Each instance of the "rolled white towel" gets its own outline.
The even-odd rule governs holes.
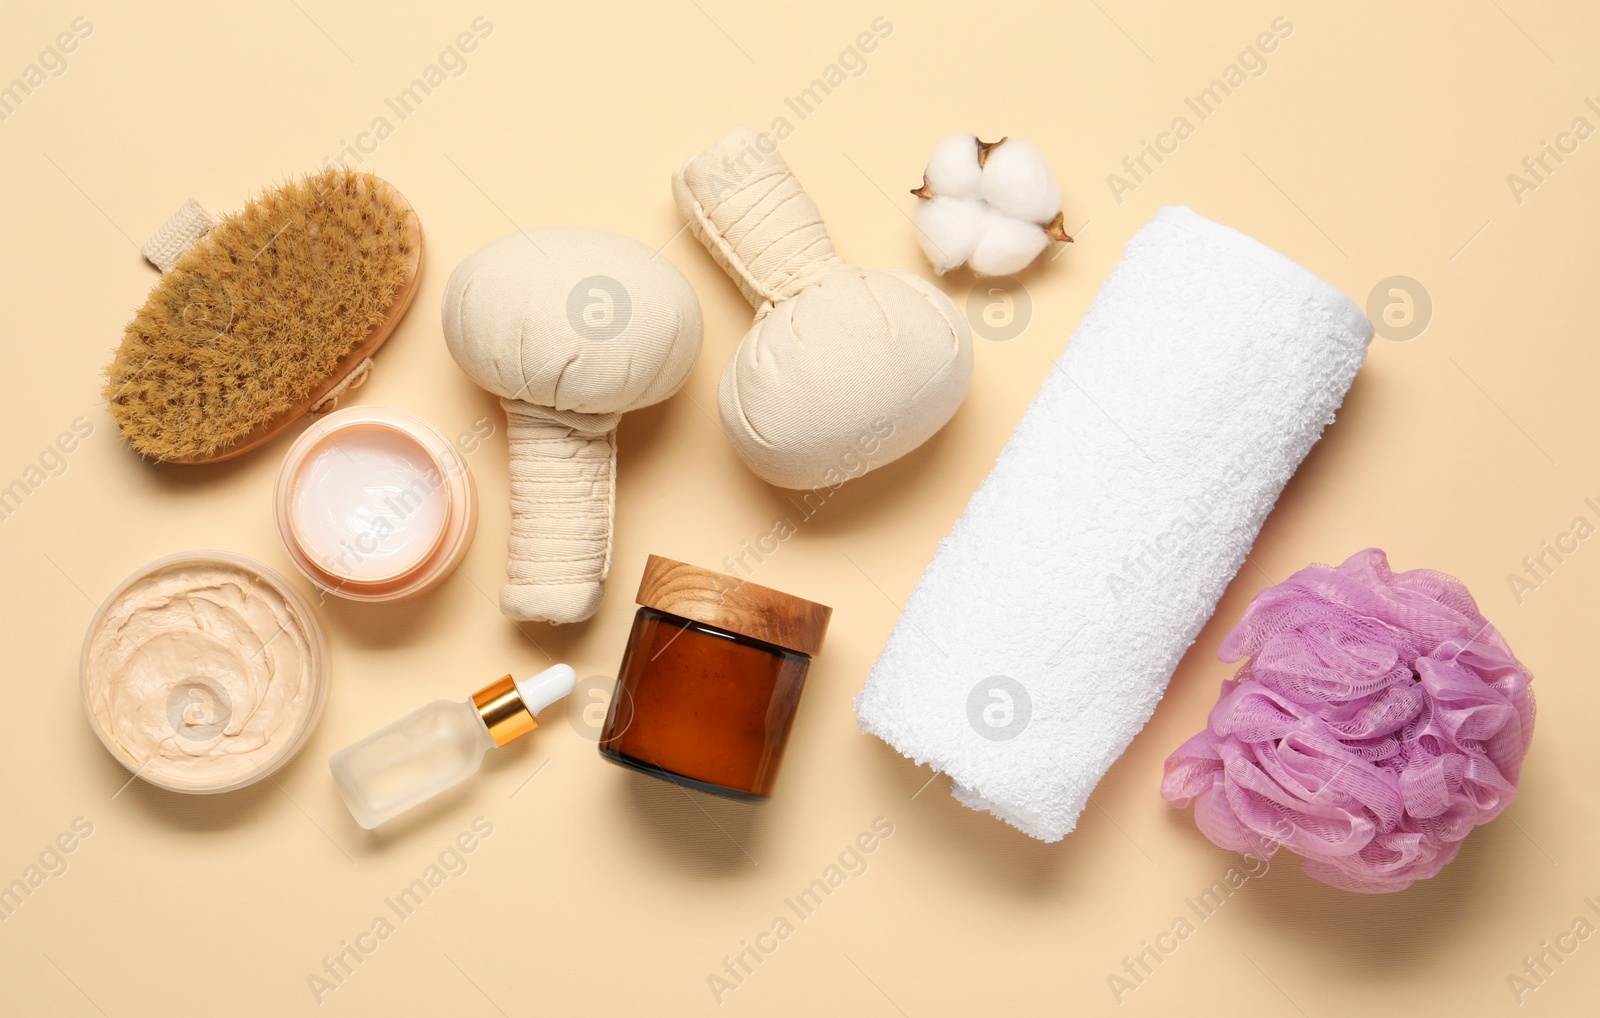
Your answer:
[[[1175,668],[1242,563],[1279,493],[1339,407],[1365,355],[1373,327],[1353,301],[1305,269],[1246,236],[1181,207],[1168,207],[1135,235],[985,480],[926,569],[856,702],[859,724],[906,755],[950,775],[957,799],[1049,842],[1070,833],[1097,782],[1150,718]]]

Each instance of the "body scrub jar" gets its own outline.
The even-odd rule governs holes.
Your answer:
[[[304,431],[286,454],[276,484],[276,522],[287,553],[304,575],[324,591],[357,601],[388,601],[414,596],[433,588],[456,569],[469,546],[476,527],[476,491],[464,458],[438,429],[412,414],[394,408],[359,406],[333,413]]]
[[[243,787],[276,771],[302,747],[320,716],[327,694],[327,648],[311,608],[280,576],[247,558],[222,552],[193,552],[157,561],[126,580],[103,603],[90,625],[81,657],[82,691],[90,724],[109,752],[134,774],[155,785],[177,792],[216,793]]]
[[[811,659],[820,650],[832,608],[719,573],[650,555],[636,600],[640,604],[622,661],[617,686],[599,744],[600,754],[617,764],[677,783],[735,799],[760,800],[770,796],[795,715]]]

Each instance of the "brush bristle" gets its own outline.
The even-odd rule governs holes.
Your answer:
[[[103,394],[122,433],[137,451],[156,460],[202,460],[220,456],[265,423],[303,407],[347,355],[356,350],[381,323],[410,278],[419,241],[409,209],[387,186],[367,175],[336,168],[269,191],[213,229],[165,274],[126,329]]]

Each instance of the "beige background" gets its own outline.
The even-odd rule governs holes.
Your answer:
[[[1600,551],[1583,546],[1518,605],[1506,580],[1598,498],[1594,318],[1600,140],[1588,140],[1518,204],[1505,178],[1579,116],[1599,89],[1600,12],[1582,2],[1234,3],[1221,13],[1119,0],[1013,5],[664,3],[539,5],[271,0],[255,5],[44,3],[6,12],[0,82],[18,74],[81,13],[94,32],[0,127],[5,327],[0,482],[10,482],[80,415],[95,432],[0,528],[8,705],[1,749],[0,883],[14,879],[80,815],[94,833],[0,930],[0,1010],[12,1015],[289,1014],[319,1012],[306,981],[480,815],[495,833],[320,1006],[348,1014],[846,1014],[1507,1013],[1518,1006],[1506,978],[1600,897],[1593,777],[1600,766],[1593,638]],[[1339,420],[1293,481],[1149,727],[1102,783],[1076,834],[1048,846],[954,803],[947,785],[856,730],[850,704],[919,572],[981,478],[1130,235],[1163,203],[1186,203],[1289,254],[1364,303],[1376,281],[1399,273],[1422,282],[1436,310],[1420,339],[1376,342]],[[973,391],[953,423],[915,456],[845,487],[754,578],[837,607],[827,648],[813,670],[777,796],[759,810],[691,794],[608,766],[558,711],[458,796],[376,835],[353,825],[325,772],[329,753],[423,702],[564,659],[586,677],[614,673],[647,552],[714,565],[770,529],[786,502],[744,469],[705,412],[750,311],[681,225],[666,184],[674,166],[738,121],[762,128],[785,114],[797,128],[783,149],[853,261],[927,271],[907,219],[924,154],[944,134],[1028,137],[1053,159],[1081,242],[1024,276],[1034,317],[1012,342],[978,341]],[[324,605],[336,679],[324,721],[303,754],[272,782],[220,798],[178,797],[127,779],[85,725],[76,685],[80,640],[96,604],[126,575],[156,557],[194,547],[230,548],[290,572],[272,525],[268,496],[287,437],[239,462],[213,468],[153,468],[126,450],[98,399],[100,369],[155,276],[135,246],[189,195],[219,212],[353,143],[381,115],[395,130],[361,165],[396,183],[422,215],[430,248],[420,295],[359,398],[417,411],[453,434],[488,413],[497,433],[471,460],[485,504],[477,541],[459,574],[430,596],[401,606]],[[1311,882],[1284,856],[1207,921],[1118,1007],[1106,979],[1234,862],[1158,798],[1162,759],[1202,723],[1228,668],[1214,659],[1221,638],[1263,584],[1367,546],[1462,577],[1535,674],[1541,714],[1519,801],[1439,878],[1392,897],[1354,897]],[[665,249],[696,286],[708,321],[704,354],[682,395],[623,423],[617,566],[602,612],[585,626],[516,628],[495,610],[507,528],[504,421],[446,354],[436,308],[451,267],[516,224],[610,227]],[[705,980],[879,816],[895,834],[719,1008]],[[1105,179],[1280,15],[1295,32],[1150,178],[1118,204]],[[1583,944],[1523,1005],[1528,1014],[1575,1015],[1600,998],[1600,938]],[[494,33],[403,123],[384,106],[481,14]],[[784,106],[882,14],[893,34],[802,123]],[[973,284],[959,275],[940,281],[960,304]]]

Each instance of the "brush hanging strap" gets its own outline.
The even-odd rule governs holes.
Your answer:
[[[374,364],[371,356],[362,360],[322,397],[309,408],[308,413],[315,415],[322,415],[336,408],[338,401],[345,393],[357,388],[366,381]]]
[[[141,247],[141,253],[164,274],[170,272],[182,255],[220,222],[191,198],[170,217]]]

